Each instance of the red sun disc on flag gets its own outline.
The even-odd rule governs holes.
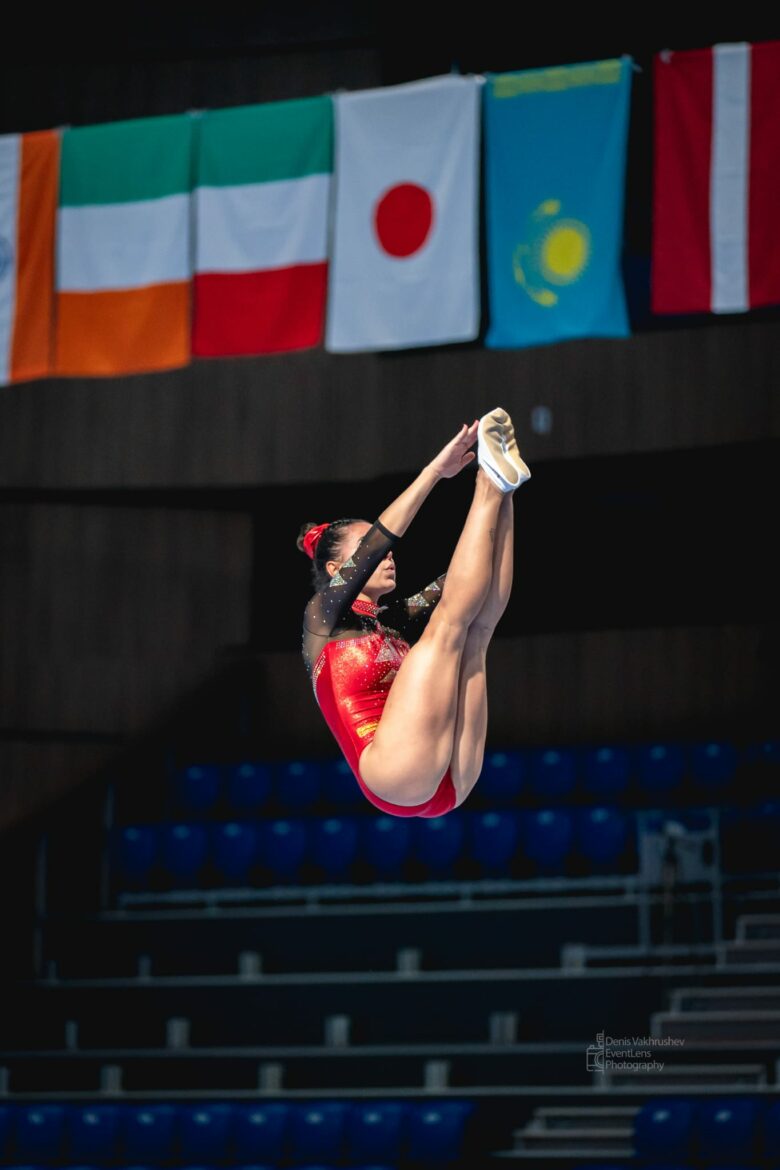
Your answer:
[[[374,208],[374,227],[377,239],[382,249],[391,256],[402,258],[412,255],[423,247],[430,233],[434,217],[434,207],[432,195],[419,184],[406,182],[392,186],[379,197]]]

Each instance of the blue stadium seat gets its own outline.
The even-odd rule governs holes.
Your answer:
[[[257,812],[267,803],[272,791],[272,775],[270,765],[261,762],[243,761],[230,766],[227,770],[226,785],[229,807],[237,812]]]
[[[70,1162],[100,1163],[112,1160],[118,1152],[120,1124],[123,1119],[120,1109],[114,1105],[95,1104],[86,1106],[70,1105],[66,1117],[66,1143]]]
[[[11,1109],[6,1106],[0,1105],[0,1163],[10,1159],[10,1153],[13,1128],[13,1114]]]
[[[780,740],[774,739],[765,740],[751,743],[745,749],[743,755],[744,761],[752,765],[757,765],[772,771],[776,774],[780,769]]]
[[[694,782],[699,786],[706,789],[719,789],[729,784],[735,777],[739,755],[733,743],[714,741],[693,744],[690,750],[691,772]]]
[[[339,880],[346,876],[356,857],[358,838],[358,828],[354,818],[344,817],[332,817],[316,820],[311,826],[310,860],[324,870],[328,879]]]
[[[257,854],[257,832],[255,826],[250,823],[234,822],[227,822],[210,825],[211,837],[211,854],[213,862],[222,877],[228,881],[245,880],[254,864]]]
[[[408,1124],[408,1141],[407,1154],[410,1160],[433,1164],[456,1160],[461,1155],[466,1123],[472,1109],[469,1102],[442,1102],[415,1106],[412,1110]]]
[[[336,1102],[318,1102],[293,1107],[291,1121],[291,1156],[294,1163],[314,1158],[324,1162],[340,1160],[344,1151],[346,1120],[349,1107],[346,1103]]]
[[[213,764],[191,764],[175,773],[173,785],[174,797],[183,810],[188,813],[207,812],[213,808],[220,796],[221,780],[221,767]]]
[[[380,877],[391,878],[399,876],[410,854],[411,834],[409,819],[380,814],[367,816],[362,822],[361,842],[363,855],[374,868]]]
[[[277,800],[282,807],[297,810],[309,808],[320,800],[322,787],[322,775],[320,761],[310,760],[297,760],[277,764],[275,771],[275,792]]]
[[[527,760],[524,754],[519,751],[496,751],[485,754],[482,770],[475,793],[491,801],[512,801],[522,792],[526,781]]]
[[[120,880],[127,884],[142,885],[148,880],[151,871],[159,857],[159,840],[157,827],[150,825],[130,825],[119,827],[112,836],[112,857]]]
[[[613,745],[589,748],[584,751],[582,759],[582,770],[584,786],[591,795],[604,798],[618,795],[626,790],[629,784],[631,773],[631,760],[627,750],[618,746]]]
[[[679,1099],[662,1099],[648,1102],[641,1106],[636,1115],[634,1125],[635,1150],[639,1158],[657,1158],[662,1162],[675,1159],[685,1160],[690,1155],[695,1119],[693,1102]]]
[[[578,770],[576,752],[567,749],[548,748],[531,751],[530,764],[531,785],[535,793],[545,799],[570,794],[576,787]]]
[[[444,816],[429,818],[413,818],[412,833],[412,853],[415,859],[423,865],[431,876],[440,877],[450,875],[455,862],[460,858],[464,836],[464,821],[462,816],[452,812]]]
[[[561,869],[569,853],[573,843],[574,826],[571,814],[565,809],[528,810],[521,815],[521,836],[525,854],[541,871]]]
[[[207,830],[203,825],[179,822],[174,824],[163,825],[160,830],[162,863],[165,869],[176,884],[184,883],[197,877],[207,858],[208,842]]]
[[[201,1166],[225,1161],[232,1141],[235,1116],[234,1106],[227,1104],[217,1104],[208,1103],[189,1106],[184,1104],[180,1108],[180,1161],[195,1163]]]
[[[353,773],[345,759],[342,757],[337,759],[324,761],[321,766],[322,788],[322,795],[326,802],[334,807],[356,807],[363,802],[364,798]]]
[[[15,1120],[15,1160],[19,1163],[48,1163],[63,1164],[66,1126],[65,1120],[66,1110],[64,1106],[52,1104],[41,1104],[18,1107]]]
[[[154,1165],[167,1163],[173,1157],[178,1139],[178,1107],[165,1104],[151,1104],[127,1107],[123,1127],[124,1160],[131,1165],[147,1163]]]
[[[474,814],[469,821],[469,837],[470,855],[477,863],[484,874],[491,876],[504,876],[516,851],[520,833],[517,813],[510,810]]]
[[[780,1161],[780,1101],[769,1102],[764,1115],[764,1154],[767,1159]]]
[[[670,791],[678,787],[682,780],[685,772],[685,761],[683,751],[679,745],[668,743],[643,744],[637,749],[636,756],[637,773],[642,789],[648,792]]]
[[[278,1162],[283,1159],[289,1126],[291,1109],[286,1103],[259,1103],[247,1105],[235,1106],[234,1140],[235,1156],[236,1162],[254,1164],[258,1161]]]
[[[350,1162],[383,1163],[396,1163],[401,1156],[402,1145],[409,1109],[404,1103],[378,1101],[365,1104],[356,1104],[351,1107],[347,1120],[347,1143]]]
[[[621,858],[629,839],[629,830],[631,823],[628,816],[619,809],[605,806],[596,806],[591,808],[577,809],[575,817],[575,842],[581,854],[597,867],[610,866]]]
[[[270,871],[275,881],[290,881],[295,879],[306,854],[307,844],[307,825],[299,819],[289,819],[282,818],[260,822],[258,826],[258,861]]]
[[[737,1098],[720,1098],[720,1099],[696,1102],[696,1126],[698,1137],[698,1156],[707,1161],[721,1164],[736,1159],[750,1160],[758,1153],[759,1125],[762,1111],[755,1100]]]

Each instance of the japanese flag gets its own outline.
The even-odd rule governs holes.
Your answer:
[[[473,340],[479,331],[478,204],[479,151],[479,80],[470,77],[448,76],[384,88],[335,96],[335,206],[325,347],[332,352],[390,349]]]

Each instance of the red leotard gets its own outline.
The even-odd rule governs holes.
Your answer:
[[[419,594],[384,608],[356,596],[397,538],[377,521],[364,537],[354,554],[327,586],[310,600],[304,618],[304,654],[317,702],[364,795],[374,805],[390,815],[436,817],[453,809],[456,797],[449,768],[443,776],[435,793],[424,803],[410,806],[396,805],[375,795],[365,784],[359,772],[359,757],[374,737],[391,684],[411,644],[395,629],[378,620],[380,612],[414,638],[441,594],[440,577]]]

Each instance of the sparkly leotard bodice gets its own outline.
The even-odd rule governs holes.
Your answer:
[[[366,788],[357,766],[362,751],[372,739],[378,725],[389,689],[412,642],[416,641],[441,594],[443,575],[412,597],[381,607],[356,596],[397,539],[378,520],[362,539],[355,552],[331,580],[329,586],[315,594],[306,607],[303,628],[303,654],[319,706],[362,791],[374,805],[396,815],[436,816],[450,809],[454,800],[449,779],[437,796],[423,806],[397,806],[384,801]]]

